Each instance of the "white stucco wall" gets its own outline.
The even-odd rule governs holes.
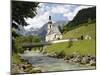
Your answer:
[[[50,41],[57,40],[59,39],[57,38],[62,39],[62,35],[61,34],[57,34],[56,33],[52,34],[46,36],[46,41]],[[56,36],[55,37],[55,35],[56,35]]]

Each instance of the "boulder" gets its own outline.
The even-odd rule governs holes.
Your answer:
[[[70,60],[70,56],[66,56],[65,55],[64,60]]]
[[[73,59],[71,59],[67,62],[72,63],[73,63]]]
[[[12,64],[12,69],[11,67],[12,71],[11,71],[13,75],[15,74],[16,75],[17,72],[18,74],[19,70],[19,66],[16,65],[18,64]]]
[[[82,56],[81,64],[88,64],[89,62],[89,57],[88,56],[84,56],[83,58]]]
[[[29,71],[31,73],[41,73],[42,72],[40,68],[38,67],[39,68],[34,68]]]
[[[71,61],[68,60],[64,60],[68,63]]]
[[[15,73],[25,73],[23,67],[22,68],[23,64],[14,64],[12,67],[12,74],[15,75],[17,74]]]
[[[42,52],[43,54],[47,54],[47,53],[44,49]]]
[[[91,62],[89,62],[91,66],[96,66],[96,62],[93,58],[92,60],[89,61]]]
[[[72,55],[71,54],[70,59],[73,59],[74,57],[74,55]]]
[[[46,56],[52,57],[56,58],[57,54],[55,53],[47,53]]]
[[[82,58],[80,58],[82,57],[78,55],[78,56],[73,59],[73,62],[80,63]]]
[[[49,57],[51,57],[51,54],[49,53],[44,54]]]
[[[91,59],[95,61],[96,61],[96,57],[95,56],[91,56]]]

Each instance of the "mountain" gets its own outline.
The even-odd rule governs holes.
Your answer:
[[[73,19],[74,20],[70,21],[67,25],[66,23],[67,31],[68,31],[72,29],[76,28],[81,24],[82,24],[90,22],[95,22],[96,20],[96,7],[94,7],[96,6],[92,7],[80,10],[77,14]]]
[[[30,29],[26,30],[25,30],[23,26],[18,27],[20,28],[20,30],[16,30],[17,33],[24,36],[34,35],[38,35],[42,40],[45,40],[45,36],[47,32],[47,23],[45,24],[39,29],[40,28],[35,28],[31,27]],[[69,22],[66,21],[58,21],[55,23],[53,24],[57,26],[58,27],[59,25],[62,29],[62,27]]]
[[[61,27],[62,27],[69,22],[67,21],[58,21],[55,23],[53,24]]]
[[[47,33],[47,23],[45,24],[39,29],[38,36],[43,40],[45,40],[45,36]]]
[[[31,27],[30,29],[26,30],[26,35],[25,33],[26,36],[33,35],[38,35],[38,32],[39,28],[35,28]]]
[[[20,25],[19,28],[20,29],[16,29],[16,33],[20,35],[27,36],[34,35],[38,35],[38,32],[39,28],[35,28],[31,27],[31,28],[27,30],[26,31],[24,27]]]
[[[25,36],[26,35],[26,31],[23,26],[19,25],[18,26],[19,29],[15,29],[15,30],[17,34]]]

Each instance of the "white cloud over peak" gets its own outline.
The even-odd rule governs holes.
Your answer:
[[[46,23],[48,22],[48,16],[53,15],[53,16],[57,15],[61,15],[62,13],[62,17],[59,18],[62,18],[60,19],[65,18],[69,20],[72,20],[74,16],[78,13],[78,11],[84,8],[92,7],[90,6],[86,6],[72,5],[63,5],[65,4],[62,5],[58,4],[54,4],[40,3],[39,6],[39,8],[37,8],[37,15],[33,18],[32,19],[30,18],[26,19],[26,23],[27,22],[31,25],[26,26],[25,29],[28,29],[32,27],[36,28],[40,28],[41,27]],[[58,18],[59,17],[55,18],[57,21]]]
[[[63,5],[59,6],[53,7],[52,8],[51,12],[54,14],[61,14],[66,13],[70,10],[66,9]]]
[[[64,15],[63,16],[68,18],[68,20],[72,20],[79,11],[79,10],[91,7],[93,6],[80,6],[76,8],[76,10],[75,8],[73,12],[64,13]]]
[[[26,21],[32,25],[27,26],[26,29],[29,29],[30,27],[34,27],[38,28],[43,26],[44,24],[48,22],[48,17],[46,16],[49,16],[49,12],[46,12],[42,15],[35,15],[37,16],[32,19],[30,18],[26,19],[28,20]]]

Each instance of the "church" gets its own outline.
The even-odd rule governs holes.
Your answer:
[[[47,26],[47,31],[45,39],[45,41],[49,42],[50,41],[58,40],[62,39],[62,35],[58,28],[58,26],[53,24],[52,21],[51,16],[49,16],[49,20]]]

